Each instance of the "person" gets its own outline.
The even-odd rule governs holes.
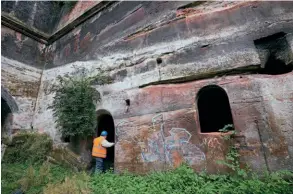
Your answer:
[[[108,133],[107,135],[107,131],[102,131],[100,137],[95,138],[93,142],[92,156],[95,158],[96,162],[95,172],[103,172],[104,168],[104,159],[106,158],[107,154],[107,148],[114,146],[115,143],[111,143],[106,140]]]

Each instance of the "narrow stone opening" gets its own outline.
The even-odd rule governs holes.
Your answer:
[[[127,106],[130,106],[130,99],[126,99],[125,101]]]
[[[266,63],[264,69],[259,73],[266,74],[275,75],[288,73],[292,71],[293,66],[289,65],[287,65],[281,60],[277,59],[275,55],[271,55],[268,59],[268,62]]]
[[[293,69],[293,58],[292,54],[291,49],[286,38],[286,34],[284,32],[280,32],[266,37],[255,40],[254,43],[258,51],[259,56],[261,61],[261,66],[262,68],[259,73],[264,74],[276,75],[280,74],[284,74],[292,71]]]
[[[108,134],[107,139],[110,142],[115,142],[115,130],[114,121],[111,115],[109,114],[103,114],[98,117],[97,134],[99,137],[102,131],[107,131]],[[107,148],[107,156],[105,160],[104,159],[104,164],[105,170],[107,170],[111,168],[114,168],[115,154],[115,146],[114,146],[110,148]]]
[[[200,125],[201,131],[202,133],[219,132],[220,129],[224,128],[224,126],[229,124],[233,124],[233,122],[231,110],[228,97],[226,93],[221,87],[214,85],[210,86],[207,86],[201,89],[198,94],[198,98],[197,102],[199,118]]]
[[[162,62],[162,58],[157,58],[156,60],[157,64],[161,64]]]
[[[70,141],[70,137],[68,136],[62,136],[61,138],[62,142],[69,143]]]
[[[8,120],[9,118],[9,114],[13,113],[12,112],[9,106],[6,101],[2,98],[1,99],[1,127],[2,137],[5,134],[10,132],[9,129],[10,131],[9,127],[11,126],[9,126],[10,124]]]
[[[5,120],[6,120],[9,113],[11,113],[11,111],[8,105],[4,99],[2,97],[1,99],[1,126],[3,126],[5,122]]]

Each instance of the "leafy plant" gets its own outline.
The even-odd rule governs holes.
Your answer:
[[[53,115],[56,120],[57,126],[64,137],[77,136],[81,137],[85,137],[93,135],[96,122],[95,102],[100,102],[100,95],[91,85],[93,81],[98,80],[107,80],[102,83],[108,83],[108,77],[99,74],[95,76],[89,77],[86,76],[84,70],[80,75],[76,76],[68,76],[61,77],[60,75],[57,79],[59,83],[53,87],[53,91],[55,92],[55,96],[51,107],[49,107],[53,109]]]
[[[18,182],[19,182],[21,186],[21,190],[25,192],[31,191],[33,193],[38,193],[43,189],[41,188],[49,182],[50,174],[50,167],[48,163],[43,163],[43,164],[38,171],[31,166],[29,167],[24,175]]]
[[[68,168],[66,168],[56,165],[51,164],[46,162],[42,164],[38,163],[29,163],[24,162],[20,163],[2,163],[1,172],[1,193],[8,194],[14,193],[17,190],[21,189],[24,193],[30,194],[43,193],[43,188],[49,183],[54,184],[62,181],[68,176],[72,176],[73,171]]]
[[[184,194],[195,193],[203,193],[210,194],[219,193],[232,194],[236,193],[238,194],[257,193],[261,194],[266,193],[288,193],[292,187],[292,180],[282,178],[284,174],[268,174],[267,178],[263,179],[256,175],[252,177],[238,176],[213,174],[209,175],[205,173],[195,173],[193,169],[184,164],[176,169],[163,172],[153,172],[146,175],[134,175],[130,173],[115,174],[111,173],[106,173],[102,175],[96,175],[91,178],[91,189],[94,194],[107,194],[130,193],[134,194],[151,193],[167,194],[172,193],[180,193]],[[287,172],[286,176],[293,178],[293,173]]]
[[[188,165],[183,165],[176,169],[162,172],[153,172],[146,175],[135,175],[127,172],[119,174],[115,174],[108,172],[104,174],[100,174],[90,177],[83,172],[79,173],[73,172],[59,166],[54,165],[50,165],[48,174],[45,166],[33,165],[33,170],[28,170],[30,165],[20,164],[16,165],[6,164],[2,169],[2,193],[12,193],[18,188],[17,183],[20,178],[22,180],[29,179],[23,182],[28,185],[26,193],[31,194],[36,193],[53,194],[73,194],[77,193],[88,194],[86,193],[104,194],[133,193],[131,194],[154,193],[189,193],[201,193],[212,194],[216,193],[235,194],[245,194],[249,193],[254,194],[260,194],[291,193],[293,184],[293,173],[288,171],[283,171],[272,173],[267,172],[264,176],[259,176],[255,174],[245,177],[226,174],[218,174],[196,173]]]
[[[34,132],[21,132],[12,137],[12,141],[9,143],[7,148],[3,157],[3,162],[10,163],[25,162],[38,163],[42,163],[46,158],[47,154],[51,151],[52,147],[52,139],[46,134],[41,134]]]
[[[234,130],[230,133],[228,135],[224,134],[232,130],[230,129],[234,129],[234,128],[232,124],[227,124],[229,125],[225,125],[222,129],[218,130],[223,133],[223,135],[222,136],[224,140],[228,143],[229,147],[228,153],[227,154],[225,158],[225,160],[218,160],[217,163],[220,164],[224,165],[228,167],[234,172],[236,172],[237,175],[242,176],[247,176],[247,174],[245,170],[240,168],[239,158],[240,156],[236,147],[234,146],[231,138],[236,134],[236,131]]]
[[[223,136],[224,140],[228,140],[236,134],[236,132],[234,128],[233,124],[229,124],[225,125],[222,129],[219,129],[219,132],[223,133]],[[224,134],[227,133],[230,132],[229,135]]]
[[[55,183],[56,184],[49,183],[44,189],[44,194],[86,194],[91,193],[90,189],[89,188],[89,181],[90,177],[84,172],[83,173],[79,173],[70,177],[66,177],[64,181],[63,182]]]

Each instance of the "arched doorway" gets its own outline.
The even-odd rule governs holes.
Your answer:
[[[8,91],[9,90],[5,89],[1,84],[1,127],[2,137],[6,135],[10,136],[12,132],[12,127],[13,113],[15,113],[18,111],[18,107],[14,99]]]
[[[5,134],[9,135],[10,131],[11,132],[9,119],[12,113],[12,112],[9,106],[6,101],[2,98],[1,99],[1,127],[2,137]]]
[[[108,133],[107,140],[110,142],[115,142],[115,130],[114,121],[112,116],[108,111],[104,110],[99,110],[97,113],[97,129],[96,127],[97,136],[101,136],[100,135],[102,131],[107,131]],[[112,168],[114,169],[115,153],[115,146],[114,146],[110,148],[107,148],[107,157],[104,161],[105,170]]]
[[[198,93],[197,99],[197,103],[201,133],[206,133],[217,132],[225,126],[229,124],[233,124],[233,120],[230,106],[228,97],[225,91],[225,90],[218,86],[214,85],[210,85],[210,86],[203,87]]]

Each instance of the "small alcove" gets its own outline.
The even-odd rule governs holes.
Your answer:
[[[233,124],[233,120],[230,106],[228,97],[225,91],[225,90],[218,86],[214,85],[209,85],[211,86],[206,86],[201,89],[198,93],[197,98],[197,103],[201,133],[206,133],[217,132],[221,129],[226,125],[231,124]]]

